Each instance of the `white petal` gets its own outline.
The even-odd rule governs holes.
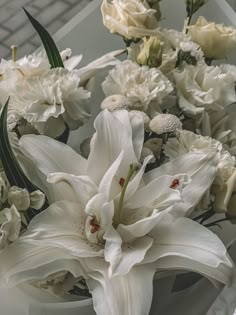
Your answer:
[[[23,241],[19,239],[10,246],[0,253],[1,262],[0,267],[0,273],[1,279],[6,286],[14,286],[20,283],[36,279],[42,279],[50,274],[58,271],[67,270],[76,276],[81,275],[81,270],[79,261],[72,257],[68,251],[62,249],[58,246],[51,246],[43,243],[43,245],[36,241],[31,241],[29,240]]]
[[[201,199],[212,183],[216,173],[216,167],[218,163],[218,157],[217,152],[209,150],[208,152],[195,151],[190,153],[185,154],[179,157],[144,175],[144,181],[147,183],[158,177],[162,175],[170,175],[174,176],[179,173],[186,174],[190,177],[191,183],[187,185],[183,189],[182,193],[183,203],[178,203],[179,211],[184,214],[194,208],[198,203]],[[175,211],[177,211],[177,207],[175,207]]]
[[[153,278],[155,271],[152,264],[135,267],[126,275],[109,278],[107,272],[106,267],[104,264],[94,261],[90,267],[98,271],[89,274],[91,278],[87,280],[88,285],[93,297],[94,308],[97,315],[148,315],[150,310],[153,292]]]
[[[81,206],[85,208],[86,204],[89,200],[91,198],[98,192],[98,188],[97,187],[88,176],[75,176],[71,174],[63,173],[53,173],[48,175],[47,179],[49,183],[53,184],[55,191],[58,187],[59,188],[59,192],[61,195],[61,200],[65,199],[69,201],[71,201],[78,202]],[[67,192],[67,190],[63,191],[60,186],[58,186],[59,183],[64,184],[62,183],[69,185],[68,190],[71,190],[70,196]],[[73,199],[69,199],[71,194],[73,194]]]
[[[93,180],[97,184],[99,184],[102,178],[108,169],[116,159],[119,155],[123,149],[125,154],[123,160],[119,169],[120,176],[125,178],[128,172],[129,165],[132,163],[137,163],[137,159],[134,152],[132,141],[132,134],[127,132],[128,129],[130,129],[130,121],[128,126],[121,123],[119,120],[106,110],[103,110],[97,117],[94,124],[96,131],[94,142],[91,152],[88,159],[88,164],[87,173]],[[128,115],[128,111],[126,114]]]
[[[128,127],[130,126],[129,131],[127,127],[129,134],[132,134],[132,139],[134,150],[135,153],[138,160],[140,159],[141,153],[143,147],[144,139],[144,124],[143,119],[141,115],[135,115],[131,120],[129,115],[127,115],[127,111],[123,110],[121,110],[113,112],[113,115],[119,119],[124,125]]]
[[[45,136],[28,135],[22,137],[20,141],[20,146],[21,150],[27,157],[31,158],[36,166],[46,175],[50,173],[61,172],[59,171],[78,175],[82,175],[85,173],[87,165],[87,161],[68,146],[60,142]]]
[[[123,275],[127,274],[133,267],[134,266],[142,262],[145,256],[147,251],[149,250],[152,245],[153,241],[153,239],[149,237],[140,237],[133,241],[132,242],[123,244],[122,249],[122,253],[120,261],[115,265],[114,266],[110,265],[109,272],[112,276],[116,276]]]
[[[115,193],[114,192],[115,189],[112,189],[112,192],[111,189],[112,183],[116,174],[117,171],[122,161],[124,155],[124,151],[122,150],[120,154],[114,162],[107,171],[103,177],[100,183],[99,188],[99,192],[104,193],[106,194],[108,199],[112,199],[111,192]],[[118,189],[117,193],[120,192],[121,188],[119,186],[119,191]]]
[[[121,50],[117,50],[106,54],[90,63],[86,66],[78,70],[78,74],[80,77],[80,84],[82,85],[92,77],[94,76],[99,69],[102,69],[108,66],[114,66],[121,62],[114,56],[117,56],[124,53],[125,50],[123,49]]]
[[[220,282],[224,284],[230,285],[233,279],[235,270],[233,263],[227,253],[227,250],[219,238],[213,233],[199,224],[187,218],[181,218],[174,219],[164,222],[163,226],[159,225],[155,230],[153,230],[150,236],[154,238],[154,243],[152,247],[145,257],[144,263],[156,261],[157,270],[188,270],[197,272],[209,278]]]
[[[159,210],[163,209],[163,207],[167,207],[174,203],[182,201],[181,194],[179,190],[170,188],[172,183],[175,178],[178,178],[182,175],[177,174],[174,176],[165,175],[158,177],[143,187],[139,189],[135,192],[131,198],[129,198],[124,206],[128,209],[132,209],[144,207],[155,208]]]
[[[71,256],[77,257],[100,256],[102,253],[101,247],[89,243],[85,235],[85,223],[87,216],[83,209],[80,209],[79,204],[66,201],[62,201],[55,203],[32,219],[25,234],[21,237],[21,241],[27,241],[34,243],[34,241],[42,246],[45,244],[52,247],[60,247],[61,249],[71,253]]]

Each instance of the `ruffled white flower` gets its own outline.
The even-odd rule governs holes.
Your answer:
[[[103,0],[101,8],[102,13],[103,17],[103,22],[106,27],[113,33],[117,33],[129,39],[134,38],[143,38],[141,37],[156,35],[158,32],[158,21],[156,15],[157,11],[151,8],[146,0],[145,1],[139,0],[113,0],[111,1],[107,0]]]
[[[200,47],[200,46],[195,43],[191,41],[184,41],[180,43],[180,48],[183,52],[190,53],[191,56],[195,58],[197,62],[205,60],[204,59],[203,53],[202,51]]]
[[[37,210],[41,209],[45,201],[45,196],[41,191],[37,190],[31,193],[30,193],[25,189],[20,188],[15,186],[11,186],[8,192],[8,196],[7,198],[9,205],[14,205],[17,209],[19,211],[24,211],[28,209],[30,207]]]
[[[9,114],[16,113],[22,117],[34,127],[42,134],[47,134],[53,137],[60,135],[65,128],[65,122],[69,127],[71,129],[76,129],[86,121],[87,121],[90,116],[90,112],[88,106],[87,101],[90,96],[90,93],[79,86],[79,78],[76,71],[71,71],[62,68],[52,69],[40,76],[31,77],[30,79],[26,79],[15,87],[15,90],[11,91],[11,97],[9,107]]]
[[[138,116],[130,122],[128,111],[119,111],[112,114],[104,110],[95,120],[96,133],[88,160],[84,159],[69,147],[44,136],[26,136],[22,138],[22,148],[44,177],[48,175],[49,184],[45,183],[49,199],[56,202],[32,220],[26,233],[4,251],[1,256],[0,273],[1,279],[10,285],[42,279],[61,271],[67,271],[75,277],[84,276],[93,298],[93,304],[97,315],[142,315],[148,313],[151,305],[153,276],[156,271],[185,269],[199,272],[211,279],[229,284],[234,270],[226,249],[217,236],[207,229],[185,217],[187,212],[197,204],[214,179],[218,158],[215,149],[206,151],[198,150],[184,155],[144,175],[145,168],[152,156],[146,158],[141,166],[139,165],[143,144],[144,131],[142,118]],[[105,295],[107,299],[100,300]]]
[[[9,208],[4,208],[4,209],[0,211],[0,250],[1,250],[7,247],[10,243],[15,241],[19,236],[21,227],[21,217],[18,211],[15,207],[14,205]]]
[[[226,73],[230,73],[234,79],[235,83],[236,81],[236,67],[235,65],[227,64],[220,64],[219,67],[223,73],[228,74]]]
[[[219,67],[209,66],[200,64],[196,66],[186,65],[181,71],[176,69],[173,73],[178,91],[179,101],[179,105],[185,114],[186,116],[194,118],[197,128],[200,128],[200,132],[204,135],[212,136],[212,127],[210,123],[210,115],[215,112],[224,110],[225,107],[235,102],[236,98],[234,87],[234,79],[230,73],[223,73]]]
[[[129,60],[126,60],[118,65],[113,69],[109,73],[105,80],[102,84],[103,90],[106,96],[117,94],[121,94],[127,97],[128,100],[132,103],[133,109],[137,109],[147,111],[152,102],[153,103],[160,105],[165,97],[173,90],[172,84],[170,82],[158,69],[154,68],[150,69],[149,67],[145,66],[141,66]]]
[[[189,33],[193,41],[197,43],[202,49],[204,53],[205,57],[215,59],[221,59],[225,58],[232,49],[236,47],[236,30],[230,27],[226,27],[221,24],[216,24],[212,22],[208,22],[202,15],[197,20],[195,24],[188,27]]]

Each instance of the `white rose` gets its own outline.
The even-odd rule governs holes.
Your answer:
[[[143,1],[139,0],[115,0],[111,1],[107,0],[103,0],[101,8],[102,13],[103,17],[103,22],[106,27],[113,33],[117,33],[129,39],[136,38],[141,38],[147,36],[154,36],[158,33],[157,29],[158,25],[158,21],[156,17],[156,10],[152,9],[151,8],[146,0]]]
[[[193,41],[197,43],[202,49],[204,53],[205,57],[212,59],[220,59],[225,58],[228,53],[234,48],[236,47],[236,30],[230,27],[226,27],[220,24],[216,24],[212,22],[208,22],[204,17],[200,16],[196,22],[197,23],[188,27],[189,33]]]
[[[21,217],[14,205],[9,208],[6,208],[0,211],[0,249],[3,249],[7,246],[9,242],[11,242],[15,241],[18,237],[20,233],[21,225]]]

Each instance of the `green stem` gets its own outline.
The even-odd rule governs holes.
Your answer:
[[[194,0],[191,0],[191,6],[190,13],[188,17],[188,21],[187,25],[188,27],[191,23],[191,21],[194,11]],[[186,28],[186,34],[188,34],[188,28]]]
[[[12,59],[15,63],[16,61],[17,46],[16,45],[12,45],[11,47],[12,55]]]
[[[129,170],[126,178],[125,179],[124,185],[123,185],[121,193],[117,210],[115,213],[114,221],[113,225],[116,229],[118,225],[119,224],[122,212],[123,205],[125,194],[125,193],[127,189],[128,184],[132,177],[135,171],[135,169],[134,165],[131,164],[129,168]]]

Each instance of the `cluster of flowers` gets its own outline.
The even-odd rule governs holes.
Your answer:
[[[80,70],[74,70],[80,60],[79,56],[71,57],[71,50],[60,53],[66,68],[51,69],[45,55],[32,55],[18,61],[1,61],[0,68],[1,75],[0,90],[3,104],[10,95],[8,122],[9,133],[14,132],[21,138],[15,142],[15,152],[27,176],[40,189],[30,193],[15,186],[10,187],[4,174],[1,178],[0,245],[0,277],[8,285],[30,284],[57,294],[66,295],[80,290],[84,279],[93,299],[94,309],[98,315],[147,315],[151,306],[153,277],[182,270],[191,270],[206,276],[214,283],[231,284],[234,279],[234,264],[221,240],[209,228],[226,219],[233,223],[236,218],[236,168],[235,164],[236,144],[235,114],[233,105],[236,101],[235,85],[236,77],[236,67],[227,64],[211,65],[214,60],[224,58],[236,44],[236,30],[209,22],[200,16],[194,25],[190,23],[193,14],[204,4],[204,0],[186,1],[188,17],[182,32],[161,28],[159,24],[161,16],[159,0],[104,0],[101,7],[104,24],[112,32],[123,36],[126,45],[127,59],[123,61],[114,58],[124,50],[109,53]],[[67,145],[55,139],[67,129],[74,130],[89,119],[90,111],[87,102],[90,96],[90,80],[97,70],[109,65],[113,66],[102,84],[105,97],[101,105],[101,111],[94,121],[95,133],[81,144],[80,155]],[[28,220],[24,213],[30,207],[40,212]],[[216,221],[211,220],[219,212],[223,213],[222,218]],[[45,207],[45,196],[49,206]]]

